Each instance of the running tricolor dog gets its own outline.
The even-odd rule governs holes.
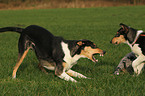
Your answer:
[[[140,74],[142,69],[144,65],[144,63],[143,63],[145,60],[145,33],[141,30],[137,30],[126,25],[121,23],[120,25],[121,27],[118,31],[116,35],[115,35],[111,41],[111,43],[117,45],[121,43],[125,43],[129,45],[133,53],[134,52],[137,56],[137,58],[133,61],[132,66],[134,70],[134,72],[138,75]]]
[[[53,70],[54,70],[56,75],[62,79],[66,80],[67,81],[78,82],[71,77],[72,76],[82,78],[87,78],[87,77],[83,75],[72,70],[71,69],[74,64],[82,57],[83,58],[87,58],[93,61],[93,62],[97,62],[98,60],[93,56],[96,54],[100,54],[100,56],[104,56],[102,55],[106,52],[102,50],[97,47],[94,43],[89,40],[66,40],[61,37],[55,36],[52,34],[47,30],[39,26],[33,25],[31,25],[27,27],[23,29],[24,28],[14,27],[8,27],[0,28],[0,32],[11,31],[15,32],[20,33],[20,36],[18,44],[19,53],[18,60],[13,70],[12,78],[16,78],[16,73],[19,67],[26,56],[30,48],[34,50],[39,61],[39,67],[45,72],[47,71],[44,69]]]

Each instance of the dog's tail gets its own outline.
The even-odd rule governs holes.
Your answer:
[[[11,31],[16,32],[21,34],[24,29],[23,28],[15,27],[2,27],[4,28],[0,28],[0,33],[8,31]]]

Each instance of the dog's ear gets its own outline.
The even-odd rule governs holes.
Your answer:
[[[124,28],[122,29],[128,28],[128,26],[122,23],[120,23],[120,27]]]
[[[122,27],[125,32],[126,30],[126,33],[129,29],[130,28],[126,25],[122,23],[120,23],[120,27]]]
[[[80,50],[81,52],[81,48],[85,43],[81,40],[82,41],[77,41],[71,52],[72,57],[73,56],[77,53],[79,53]]]
[[[126,24],[120,23],[120,26],[124,26]]]

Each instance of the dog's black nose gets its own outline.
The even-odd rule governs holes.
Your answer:
[[[107,51],[103,51],[103,54],[107,53],[105,52]]]

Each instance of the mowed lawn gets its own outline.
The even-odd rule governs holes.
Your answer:
[[[77,64],[72,69],[89,77],[93,79],[84,79],[74,78],[80,83],[74,83],[65,81],[55,76],[54,71],[49,71],[48,70],[49,74],[45,74],[38,69],[38,61],[33,51],[29,51],[27,56],[18,70],[17,75],[17,79],[12,80],[11,76],[13,68],[15,65],[17,60],[18,52],[17,43],[18,45],[19,34],[13,32],[1,33],[0,36],[0,96],[145,96],[145,71],[138,77],[134,77],[126,73],[119,76],[114,76],[113,72],[115,68],[118,64],[122,57],[124,57],[127,53],[131,51],[128,45],[124,44],[121,44],[117,46],[110,44],[110,41],[120,27],[119,26],[120,23],[124,23],[134,28],[139,29],[145,30],[145,6],[129,6],[127,7],[109,7],[95,8],[57,9],[50,9],[28,10],[0,10],[0,27],[13,26],[22,27],[24,28],[29,25],[38,25],[43,27],[47,29],[55,35],[65,37],[63,38],[72,40],[79,39],[88,39],[94,42],[97,46],[103,50],[107,51],[103,58],[96,54],[96,58],[100,59],[96,65],[91,61],[87,59],[80,59]]]

